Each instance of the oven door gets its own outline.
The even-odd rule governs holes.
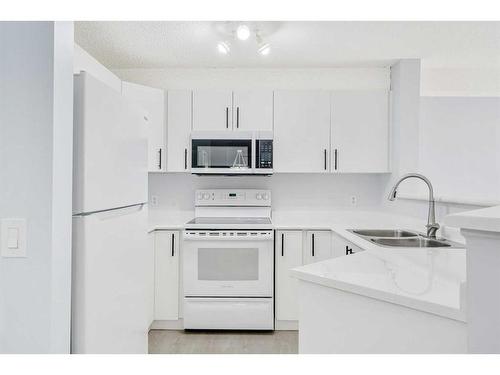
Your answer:
[[[246,138],[244,139],[192,139],[192,163],[191,170],[193,174],[248,174],[252,173],[253,167],[252,163],[253,161],[252,154],[253,156],[252,138]]]
[[[273,297],[273,231],[220,231],[184,230],[183,263],[184,291],[185,297],[216,297],[220,296],[229,297]]]

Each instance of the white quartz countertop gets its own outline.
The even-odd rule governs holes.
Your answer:
[[[496,206],[455,214],[449,215],[444,218],[444,223],[451,226],[468,229],[488,231],[500,232],[500,206]]]
[[[290,271],[292,276],[299,279],[393,303],[465,322],[464,299],[464,288],[466,276],[465,267],[465,249],[447,248],[430,249],[381,247],[348,231],[347,229],[407,229],[421,232],[425,230],[426,220],[375,211],[347,210],[334,211],[272,211],[273,228],[281,230],[308,229],[317,230],[331,230],[366,251],[351,255],[332,259],[296,268]],[[182,230],[186,223],[194,217],[194,211],[180,211],[175,213],[157,213],[150,217],[150,230]]]

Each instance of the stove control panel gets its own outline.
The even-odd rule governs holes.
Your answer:
[[[218,189],[204,190],[205,189],[195,191],[195,206],[267,206],[265,207],[271,206],[271,194],[270,190],[252,189]]]

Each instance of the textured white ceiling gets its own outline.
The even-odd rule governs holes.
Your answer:
[[[357,66],[385,66],[400,58],[422,58],[424,66],[441,67],[457,67],[496,68],[500,67],[500,22],[284,22],[261,22],[251,23],[252,27],[262,29],[272,46],[272,53],[267,56],[260,56],[256,51],[257,46],[254,37],[246,42],[230,40],[231,54],[223,56],[216,51],[216,43],[225,38],[220,32],[220,23],[208,22],[130,22],[116,21],[112,22],[75,22],[75,41],[106,66],[113,69],[124,68],[210,67],[283,68]]]

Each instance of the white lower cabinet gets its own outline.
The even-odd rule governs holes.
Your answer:
[[[306,264],[314,263],[332,258],[332,235],[331,231],[325,230],[320,231],[309,231],[305,232],[305,244],[303,254],[303,263]]]
[[[175,320],[179,319],[179,284],[180,248],[179,244],[180,236],[180,231],[156,231],[154,240],[155,258],[155,289],[154,320]]]
[[[335,233],[332,233],[333,251],[332,257],[337,257],[341,256],[350,255],[364,250],[349,241],[340,236]]]
[[[290,276],[289,271],[293,268],[306,264],[317,262],[328,259],[332,257],[331,232],[326,230],[319,231],[287,230],[277,231],[276,239],[275,254],[276,271],[275,286],[276,320],[281,321],[294,321],[298,320],[298,300],[297,289],[298,283],[296,279]]]
[[[300,230],[296,231],[277,231],[275,251],[276,276],[275,281],[275,304],[276,308],[275,315],[277,320],[290,320],[294,321],[298,320],[298,296],[297,292],[298,281],[289,275],[289,270],[302,265],[303,263],[302,245],[303,239],[303,232]]]

